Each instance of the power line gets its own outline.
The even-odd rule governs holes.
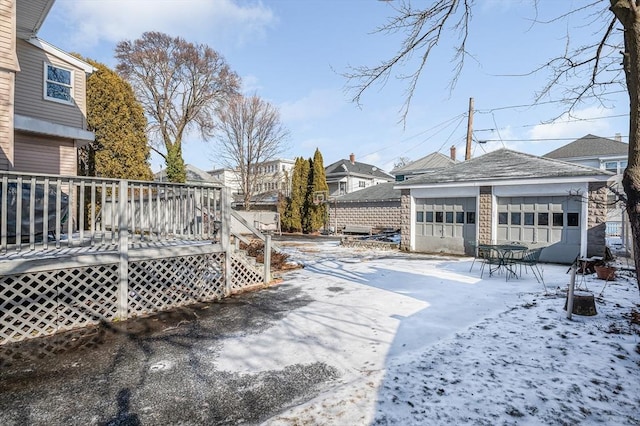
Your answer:
[[[479,144],[490,142],[529,142],[552,141],[574,141],[581,138],[579,137],[574,137],[572,138],[543,138],[521,139],[487,139],[489,140],[475,141]],[[629,136],[627,136],[620,136],[625,138]]]
[[[506,109],[527,108],[536,106],[540,105],[544,105],[556,103],[565,103],[565,100],[553,100],[551,101],[539,102],[535,102],[530,104],[514,105],[508,106],[496,107],[488,109],[478,109],[474,111],[480,114],[488,114],[497,111]],[[585,96],[585,98],[599,97],[612,94],[625,93],[625,90],[621,90],[619,91],[606,92],[599,95]]]
[[[435,136],[441,132],[453,122],[457,119],[462,120],[466,115],[466,113],[462,113],[458,115],[444,121],[430,128],[420,132],[396,142],[393,142],[392,144],[379,149],[364,155],[365,157],[379,152],[390,148],[396,145],[410,140],[440,127],[444,127],[437,132],[433,135],[427,138],[420,141],[419,143],[404,151],[402,154],[406,153],[416,148]]]
[[[587,121],[594,121],[603,119],[625,117],[629,114],[619,114],[617,115],[605,116],[581,119],[577,119],[569,120],[558,122],[540,123],[536,124],[530,124],[518,126],[514,126],[511,128],[524,128],[540,126],[551,125],[558,125],[562,124],[578,122]],[[480,129],[474,130],[474,132],[497,131],[497,128],[490,128],[486,129]]]

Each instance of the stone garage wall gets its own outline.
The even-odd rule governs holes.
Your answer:
[[[346,225],[354,225],[370,227],[373,231],[387,228],[400,229],[401,225],[400,200],[392,200],[388,201],[350,202],[331,204],[329,213],[330,219],[329,226],[336,228],[339,233]]]
[[[401,231],[401,249],[406,251],[410,250],[411,232],[411,223],[412,219],[411,214],[411,199],[410,190],[404,188],[401,192],[401,220],[402,224]]]
[[[492,228],[492,207],[493,203],[492,186],[482,186],[480,189],[480,199],[479,206],[480,210],[477,214],[477,218],[479,226],[478,242],[482,244],[492,244],[492,238],[491,232]]]
[[[587,243],[587,256],[603,256],[605,251],[606,243],[607,198],[607,186],[606,182],[591,182],[589,185],[588,204]]]

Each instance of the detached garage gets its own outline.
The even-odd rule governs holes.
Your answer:
[[[395,188],[402,190],[402,247],[408,251],[472,255],[475,242],[490,244],[518,242],[532,248],[544,247],[540,260],[548,262],[570,263],[579,255],[602,255],[605,248],[605,233],[607,182],[614,175],[607,171],[502,149],[450,167],[396,184]]]

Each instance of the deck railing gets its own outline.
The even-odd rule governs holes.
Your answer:
[[[1,176],[0,199],[0,251],[3,255],[11,251],[59,249],[66,247],[100,247],[119,244],[122,232],[126,230],[128,244],[175,241],[192,241],[215,240],[220,229],[223,209],[230,206],[223,206],[223,187],[209,184],[180,184],[160,182],[143,182],[103,178],[71,177],[3,172]]]
[[[266,243],[264,269],[231,245],[231,206],[228,188],[211,184],[185,184],[0,172],[0,345],[114,320],[144,315],[193,303],[214,300],[270,282],[270,239],[249,226],[248,231],[253,232]]]

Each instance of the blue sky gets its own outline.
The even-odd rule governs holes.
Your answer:
[[[530,106],[549,77],[545,71],[523,76],[563,51],[567,32],[575,40],[587,40],[600,30],[595,24],[585,26],[581,16],[546,24],[531,24],[536,12],[530,0],[482,0],[474,7],[467,50],[471,53],[454,91],[448,87],[453,73],[452,55],[456,37],[447,32],[424,72],[405,124],[399,123],[405,83],[392,77],[385,86],[375,86],[366,93],[360,106],[351,102],[343,74],[349,66],[372,65],[395,54],[400,36],[373,33],[394,13],[394,3],[375,0],[265,0],[260,2],[233,0],[57,0],[39,34],[41,38],[69,52],[76,52],[115,68],[114,47],[121,40],[133,40],[146,31],[159,31],[194,42],[207,44],[223,55],[229,64],[242,78],[244,92],[257,94],[280,109],[282,120],[291,133],[283,158],[311,157],[316,147],[322,152],[326,165],[354,154],[357,160],[375,165],[389,172],[400,156],[415,160],[437,150],[449,156],[449,148],[456,145],[459,161],[464,155],[469,97],[475,98],[474,139],[490,142],[472,145],[473,157],[503,147],[533,154],[541,155],[589,133],[611,138],[618,132],[627,142],[629,101],[623,87],[611,88],[604,107],[596,100],[580,104],[568,121],[560,93],[553,93],[540,105]],[[215,140],[204,142],[195,133],[187,136],[184,147],[185,161],[205,170],[221,167],[215,160]],[[539,0],[538,20],[547,20],[590,1],[585,0]],[[163,166],[161,158],[153,156],[151,165],[155,172]],[[429,2],[416,0],[413,5]]]

